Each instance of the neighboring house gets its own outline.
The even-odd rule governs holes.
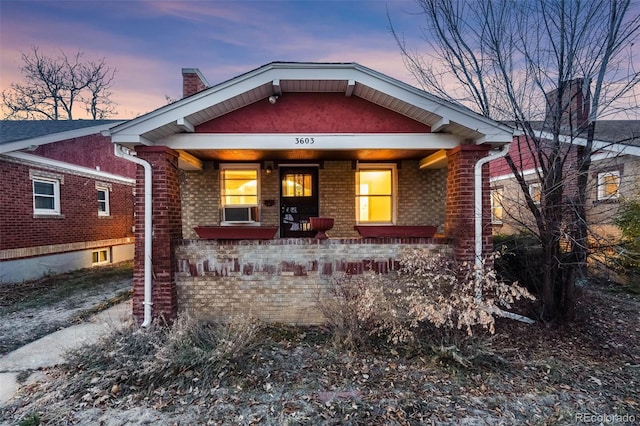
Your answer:
[[[136,195],[136,249],[133,315],[147,324],[155,316],[174,317],[180,310],[205,318],[222,318],[241,313],[255,316],[263,320],[296,323],[316,323],[324,321],[316,306],[319,297],[326,296],[332,278],[372,270],[383,273],[397,268],[397,259],[403,251],[420,248],[450,254],[462,262],[473,262],[492,252],[491,239],[488,168],[482,165],[513,139],[512,129],[361,65],[350,63],[275,63],[268,64],[210,88],[197,69],[183,69],[183,99],[110,129],[112,140],[127,157],[139,164]],[[315,216],[334,220],[327,239],[316,238]]]
[[[640,196],[640,120],[601,120],[596,123],[587,194],[586,212],[590,230],[590,240],[594,247],[599,246],[607,247],[619,240],[620,230],[615,224],[620,201],[626,198],[636,198]],[[491,180],[492,220],[494,234],[503,234],[507,235],[537,230],[531,213],[527,206],[521,189],[503,158],[491,163]],[[510,155],[525,177],[529,192],[536,202],[540,202],[541,187],[537,169],[525,136],[515,137],[510,149]],[[577,150],[586,144],[586,139],[580,135],[571,139],[568,134],[560,139],[567,144],[561,148],[567,152],[567,160],[563,168],[565,192],[563,203],[570,210],[574,193],[577,167]],[[582,108],[575,107],[573,111],[581,111],[573,117],[578,125],[588,116],[588,102],[585,102],[582,90],[577,90],[572,95],[573,101]],[[545,123],[541,121],[530,123],[543,140],[552,140],[552,136],[545,127]]]
[[[114,155],[114,148],[109,139],[100,133],[123,121],[104,120],[34,121],[0,121],[0,283],[18,282],[38,278],[44,275],[132,259],[134,246],[133,223],[133,192],[135,188],[135,165]]]

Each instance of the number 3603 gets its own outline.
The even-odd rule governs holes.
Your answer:
[[[315,142],[313,137],[296,137],[295,140],[295,144],[314,144],[314,142]]]

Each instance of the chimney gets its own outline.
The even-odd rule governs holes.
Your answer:
[[[183,84],[183,98],[190,96],[207,88],[208,84],[205,78],[201,73],[199,69],[195,68],[182,68]]]
[[[570,129],[578,129],[587,123],[589,119],[591,94],[590,87],[590,79],[578,78],[572,80],[563,82],[563,86],[562,99],[558,99],[558,93],[560,89],[556,89],[546,94],[546,100],[547,104],[546,113],[546,124],[554,127],[556,116],[555,112],[559,106],[561,111],[560,120],[560,127]]]

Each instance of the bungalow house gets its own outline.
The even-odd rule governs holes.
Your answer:
[[[263,320],[294,323],[319,323],[324,319],[315,307],[332,277],[361,273],[368,269],[384,273],[397,267],[397,258],[403,250],[418,248],[449,253],[461,261],[477,261],[492,251],[487,161],[505,152],[514,135],[512,129],[373,70],[354,63],[288,63],[274,62],[210,87],[198,69],[182,69],[184,98],[113,128],[108,132],[121,155],[138,164],[136,199],[136,247],[133,314],[146,325],[155,316],[173,317],[181,310],[203,318],[222,318],[239,313],[251,314]]]
[[[134,246],[133,223],[133,193],[135,181],[135,165],[114,155],[113,145],[101,132],[123,121],[104,120],[32,121],[0,121],[0,283],[10,283],[39,278],[45,274],[66,272],[70,270],[132,259]]]

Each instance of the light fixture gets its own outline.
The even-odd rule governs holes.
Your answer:
[[[275,95],[271,95],[268,99],[271,104],[275,104],[277,102],[278,98],[279,97]]]

